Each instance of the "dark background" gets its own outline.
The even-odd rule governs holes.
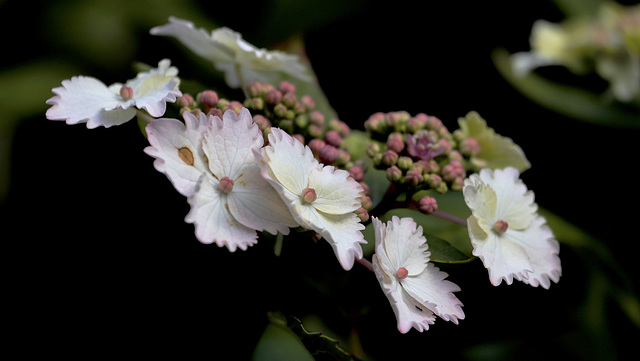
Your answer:
[[[491,286],[482,263],[443,267],[464,291],[458,293],[467,317],[458,326],[439,320],[425,333],[398,334],[392,310],[369,272],[357,265],[348,273],[342,270],[324,240],[316,244],[306,240],[286,244],[281,258],[273,257],[272,242],[264,241],[242,253],[200,244],[193,235],[193,226],[183,222],[189,206],[142,151],[147,144],[133,121],[117,127],[93,130],[44,119],[44,97],[41,113],[25,116],[15,127],[11,151],[9,191],[1,207],[3,286],[5,330],[12,334],[11,341],[25,356],[36,352],[72,356],[165,354],[169,351],[238,355],[232,359],[248,359],[267,322],[266,311],[279,311],[299,317],[317,313],[334,333],[344,336],[356,325],[365,353],[376,359],[399,359],[416,353],[432,358],[491,360],[502,359],[629,359],[640,334],[609,297],[599,309],[592,259],[562,245],[563,277],[547,291],[522,284]],[[250,5],[196,2],[200,15],[242,33],[247,41],[265,48],[297,32],[303,35],[309,57],[321,85],[340,118],[358,130],[372,113],[405,110],[412,114],[422,112],[439,117],[453,131],[457,119],[473,109],[479,112],[498,133],[512,138],[524,150],[533,167],[521,176],[536,195],[536,201],[604,242],[612,251],[616,264],[638,284],[635,269],[637,235],[635,231],[638,198],[633,174],[636,162],[638,130],[613,128],[570,119],[540,107],[514,90],[495,70],[489,54],[499,46],[512,52],[529,50],[528,39],[532,23],[540,17],[556,23],[564,15],[549,1],[449,2],[395,2],[357,1],[346,5],[331,1],[320,5],[277,7],[267,2]],[[140,47],[113,47],[114,58],[101,64],[61,43],[56,33],[67,19],[49,17],[50,11],[65,14],[49,2],[8,1],[0,7],[0,21],[4,35],[1,69],[9,70],[24,63],[46,59],[72,63],[81,74],[96,76],[108,84],[133,77],[129,61],[138,60],[152,64],[169,56],[185,77],[194,77],[188,52],[167,39],[150,37],[147,23],[133,28]],[[560,68],[547,73],[601,91],[607,85],[596,77],[575,78]],[[607,323],[589,327],[589,310],[605,311]],[[321,291],[311,285],[328,280],[329,288]],[[119,59],[119,51],[132,56],[126,62]],[[55,6],[75,6],[76,2],[66,1]]]

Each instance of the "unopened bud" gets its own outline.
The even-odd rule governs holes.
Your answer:
[[[226,177],[221,178],[219,182],[219,186],[221,191],[228,194],[232,191],[234,185],[234,181],[229,178],[225,176]]]
[[[312,97],[311,97],[308,95],[304,95],[300,100],[301,103],[304,107],[307,112],[311,111],[311,110],[315,109],[315,102]]]
[[[319,154],[321,149],[327,144],[322,140],[318,139],[312,139],[308,144],[309,148],[311,149],[314,154]]]
[[[219,100],[218,96],[216,92],[211,90],[205,90],[197,95],[197,100],[200,105],[207,111],[211,108],[215,107],[218,104]]]
[[[397,153],[391,150],[386,150],[382,155],[382,163],[388,166],[392,166],[395,165],[399,157]]]
[[[284,93],[282,97],[282,103],[288,107],[288,108],[292,108],[296,105],[297,99],[297,98],[294,92],[286,92],[288,93]]]
[[[320,162],[324,163],[325,164],[331,164],[337,160],[339,153],[337,149],[333,146],[329,145],[325,145],[320,151],[318,155]]]
[[[310,118],[309,120],[311,124],[319,126],[324,126],[325,118],[323,114],[317,111],[315,111],[310,114]]]
[[[402,156],[398,158],[397,163],[398,167],[403,170],[407,170],[411,169],[413,165],[413,161],[411,157],[403,156]]]
[[[361,222],[365,222],[369,220],[370,217],[367,210],[361,207],[354,212]]]
[[[468,138],[461,142],[459,147],[460,151],[461,154],[467,156],[472,156],[478,154],[481,150],[481,146],[477,139],[475,138]]]
[[[296,89],[295,87],[296,86],[291,83],[287,81],[282,81],[279,85],[278,87],[279,91],[283,93],[283,94],[290,93],[294,93]]]
[[[419,185],[423,182],[424,178],[421,172],[413,170],[409,170],[406,174],[405,183],[414,187],[418,186]]]
[[[128,86],[124,85],[120,88],[120,92],[119,93],[122,99],[125,100],[129,100],[133,98],[134,92],[132,88]]]
[[[276,89],[272,89],[267,92],[264,96],[265,102],[270,105],[275,105],[281,102],[282,100],[282,93]]]
[[[436,199],[433,198],[428,196],[425,196],[419,200],[419,208],[420,212],[421,212],[428,215],[431,214],[438,209]]]
[[[352,166],[348,171],[351,177],[358,182],[362,181],[364,178],[364,172],[361,167],[357,166]]]
[[[373,141],[366,149],[366,154],[371,158],[373,158],[376,154],[380,153],[380,147],[378,143],[374,142]]]
[[[189,94],[186,93],[177,99],[177,105],[182,108],[189,108],[193,106],[194,105],[194,101],[193,97]]]
[[[402,172],[396,165],[389,167],[386,171],[386,175],[387,179],[391,182],[398,182],[402,177]]]
[[[314,202],[317,198],[316,191],[312,188],[306,188],[302,190],[301,198],[304,203],[310,203]]]
[[[403,140],[402,134],[397,132],[396,132],[389,134],[387,141],[386,146],[387,144],[387,149],[391,150],[399,154],[404,150],[405,144]]]

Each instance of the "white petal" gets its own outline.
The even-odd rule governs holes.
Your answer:
[[[514,277],[520,281],[526,278],[528,273],[532,271],[532,267],[526,250],[518,244],[509,240],[512,234],[519,231],[509,230],[501,235],[491,232],[483,239],[478,238],[473,232],[471,227],[469,227],[469,234],[473,248],[473,254],[481,259],[484,265],[488,270],[491,283],[495,286],[498,286],[504,278],[507,284],[511,284]]]
[[[449,275],[432,265],[428,265],[419,275],[410,275],[406,278],[399,281],[407,293],[422,304],[426,306],[437,315],[445,320],[453,322],[457,324],[459,319],[464,319],[464,313],[461,308],[462,304],[459,300],[453,293],[461,290],[457,285],[444,279]]]
[[[236,220],[229,211],[226,194],[220,191],[217,180],[207,173],[203,178],[197,192],[187,199],[192,208],[185,219],[186,222],[195,224],[196,231],[195,232],[196,236],[202,243],[209,244],[214,242],[221,247],[225,245],[232,253],[238,248],[245,250],[250,246],[257,243],[257,235],[256,231],[243,225]]]
[[[226,111],[222,118],[212,117],[213,126],[206,134],[203,141],[204,151],[209,161],[209,169],[219,179],[226,176],[234,181],[244,173],[260,173],[260,165],[256,160],[252,150],[262,147],[264,141],[260,130],[257,125],[253,122],[248,110],[243,108],[238,118],[233,110]]]
[[[213,40],[210,34],[205,29],[196,29],[193,23],[185,20],[170,16],[168,24],[152,28],[149,32],[153,35],[171,36],[174,37],[190,50],[196,54],[204,58],[214,62],[223,61],[230,61],[233,57],[233,51],[219,42]]]
[[[353,213],[349,213],[342,215],[332,215],[319,212],[312,207],[303,207],[301,208],[308,212],[303,212],[303,216],[310,225],[312,229],[319,233],[332,247],[340,263],[345,270],[350,270],[354,264],[355,258],[363,258],[363,251],[361,245],[367,242],[361,232],[365,227],[360,223],[360,219]]]
[[[503,220],[509,223],[509,228],[514,229],[524,229],[529,225],[535,216],[537,209],[537,204],[534,203],[534,195],[532,191],[527,190],[527,188],[519,178],[519,174],[518,170],[512,167],[494,170],[492,175],[490,170],[484,168],[480,173],[480,177],[484,183],[490,186],[496,194],[496,200],[495,221],[499,220]]]
[[[139,73],[136,78],[129,81],[125,84],[133,89],[133,101],[137,108],[146,110],[152,117],[159,117],[165,114],[166,107],[166,101],[175,102],[178,96],[183,95],[178,88],[180,83],[180,79],[176,77],[178,70],[174,67],[170,67],[170,61],[164,58],[159,64],[158,68],[153,69],[148,72]]]
[[[361,185],[350,177],[348,172],[343,170],[337,169],[331,166],[326,166],[321,169],[317,168],[312,169],[309,175],[308,186],[316,191],[317,199],[313,202],[313,206],[319,211],[330,214],[343,214],[353,212],[361,207],[361,198],[363,190]]]
[[[273,234],[279,233],[288,234],[290,227],[297,227],[298,223],[293,218],[289,210],[276,192],[260,174],[256,173],[245,173],[235,181],[232,192],[228,194],[228,200],[229,208],[234,218],[247,227],[260,231],[265,230]]]
[[[395,216],[387,224],[383,246],[388,257],[395,272],[402,267],[406,268],[411,276],[421,273],[427,266],[430,254],[427,250],[426,238],[423,235],[422,227],[418,227],[414,220],[410,218],[399,218]]]
[[[268,137],[269,141],[269,145],[263,148],[262,154],[269,166],[271,177],[285,188],[291,192],[298,195],[302,195],[302,190],[308,187],[310,171],[314,168],[319,168],[320,164],[314,157],[309,147],[304,145],[279,128],[271,128],[271,132]]]
[[[62,82],[62,86],[52,90],[56,95],[45,102],[53,106],[47,110],[46,117],[51,120],[65,120],[67,124],[87,123],[87,128],[91,129],[100,126],[108,127],[125,123],[135,116],[136,110],[132,108],[124,109],[117,107],[123,103],[119,95],[113,92],[102,82],[92,77],[78,76]]]
[[[539,285],[546,289],[550,288],[551,281],[557,283],[561,275],[561,265],[559,255],[559,245],[550,228],[546,225],[546,221],[544,217],[538,216],[527,230],[510,235],[512,240],[522,246],[526,251],[533,270],[524,280],[522,281],[535,287]]]
[[[183,112],[185,124],[175,119],[168,119],[164,118],[155,120],[147,125],[146,130],[150,146],[144,149],[145,153],[155,158],[154,167],[160,172],[165,173],[175,187],[182,195],[189,196],[194,193],[201,174],[207,170],[206,163],[202,149],[202,137],[205,129],[211,124],[211,120],[201,113],[198,119],[191,112]],[[190,153],[193,158],[193,165],[188,164],[184,159],[184,152]],[[183,152],[182,158],[180,152]]]
[[[372,265],[377,278],[382,289],[387,297],[396,316],[398,330],[402,333],[406,333],[413,327],[419,331],[428,330],[430,324],[435,323],[435,315],[431,310],[410,296],[398,283],[395,275],[391,276],[385,272],[378,252],[372,256]]]

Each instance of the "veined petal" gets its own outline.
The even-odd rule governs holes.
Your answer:
[[[279,128],[271,128],[271,132],[268,136],[269,141],[269,145],[262,149],[262,154],[269,167],[273,180],[278,182],[285,188],[294,194],[301,195],[303,189],[308,188],[309,179],[309,175],[312,169],[322,167],[314,157],[312,151],[297,140]]]
[[[247,227],[260,231],[265,230],[273,234],[279,232],[285,234],[289,234],[289,228],[298,226],[298,224],[293,218],[289,210],[276,192],[260,174],[256,173],[245,173],[235,181],[232,192],[229,193],[227,197],[230,211],[234,218]]]
[[[361,207],[361,198],[363,190],[361,185],[350,177],[348,172],[343,170],[337,169],[331,166],[326,166],[322,168],[313,168],[309,174],[308,187],[314,189],[317,195],[317,199],[313,202],[313,206],[318,210],[325,213],[337,215],[352,212]]]
[[[202,138],[204,130],[211,124],[211,120],[206,115],[202,114],[198,117],[189,112],[183,112],[185,123],[175,119],[164,118],[155,120],[147,125],[146,130],[150,146],[144,149],[145,153],[155,158],[154,166],[158,171],[166,174],[178,192],[185,196],[191,196],[197,189],[197,183],[201,176],[207,169],[206,161],[202,149]]]
[[[529,226],[536,214],[537,206],[534,202],[534,195],[532,191],[527,190],[527,188],[519,177],[519,171],[511,166],[504,169],[496,169],[492,171],[488,169],[483,169],[479,174],[481,181],[495,192],[495,221],[500,220],[508,221],[510,229],[523,229]]]
[[[474,249],[472,254],[480,258],[486,268],[488,269],[490,281],[494,286],[498,286],[504,279],[509,286],[513,282],[514,277],[520,281],[527,278],[527,274],[533,270],[526,251],[522,246],[510,240],[514,233],[520,233],[520,231],[510,230],[503,234],[499,235],[492,232],[483,240],[479,241],[469,227],[469,236]]]
[[[118,94],[113,92],[103,83],[95,78],[83,76],[77,76],[62,82],[63,86],[51,90],[57,95],[49,99],[46,103],[53,106],[47,110],[46,117],[50,120],[65,120],[67,124],[87,123],[87,128],[92,129],[100,126],[109,127],[125,123],[135,116],[136,109],[122,109],[117,106],[124,102]]]
[[[372,258],[372,264],[374,272],[385,295],[388,299],[396,317],[398,330],[402,333],[407,333],[413,326],[419,331],[428,330],[430,324],[435,323],[435,315],[431,310],[410,296],[399,284],[394,275],[389,275],[382,263],[383,259],[379,257],[381,253],[377,251]]]
[[[187,199],[192,208],[185,218],[186,222],[195,224],[195,234],[199,241],[206,244],[215,243],[220,247],[225,246],[232,252],[238,248],[245,250],[250,246],[257,243],[257,235],[256,231],[243,225],[235,219],[229,210],[229,206],[227,200],[227,195],[220,191],[217,180],[207,173],[203,178],[197,192]]]
[[[437,315],[447,321],[451,321],[457,324],[459,319],[464,319],[464,313],[461,308],[462,304],[459,300],[453,293],[461,290],[456,284],[444,279],[449,275],[433,265],[429,265],[420,273],[416,275],[410,275],[405,279],[400,280],[400,284],[409,295],[427,307]]]
[[[535,287],[539,285],[546,289],[550,288],[551,281],[558,283],[561,275],[561,265],[559,255],[559,244],[550,228],[546,224],[546,219],[541,216],[537,216],[527,230],[511,235],[511,239],[521,245],[527,252],[533,271],[527,274],[527,278],[522,281]]]
[[[391,268],[395,274],[400,267],[406,268],[410,276],[416,275],[422,272],[427,266],[429,259],[430,253],[427,249],[426,239],[423,235],[422,227],[417,225],[413,219],[407,217],[401,219],[394,215],[391,220],[387,225],[383,247],[391,263]]]
[[[223,118],[213,117],[211,129],[205,135],[203,142],[204,151],[209,161],[209,169],[219,179],[226,176],[234,181],[245,173],[260,173],[260,165],[256,160],[253,153],[253,149],[259,149],[264,143],[261,131],[253,121],[249,112],[246,108],[242,108],[239,118],[233,110],[228,110],[224,113]]]
[[[136,78],[129,81],[125,84],[133,89],[133,101],[137,108],[146,110],[152,117],[159,117],[163,115],[166,109],[166,101],[175,102],[177,98],[182,95],[179,89],[180,80],[177,76],[177,69],[170,66],[170,60],[164,59],[159,62],[158,68],[153,69],[148,72],[139,73]]]

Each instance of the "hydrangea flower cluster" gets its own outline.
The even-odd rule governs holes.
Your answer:
[[[456,323],[465,317],[460,300],[453,293],[461,289],[431,262],[427,230],[408,217],[400,218],[392,214],[369,218],[371,206],[370,189],[363,181],[367,169],[365,159],[355,159],[344,145],[352,129],[343,121],[325,118],[310,96],[296,93],[296,87],[289,81],[267,82],[274,73],[304,79],[296,56],[255,48],[229,29],[217,29],[210,34],[187,21],[171,18],[169,24],[151,29],[151,34],[173,36],[197,54],[211,60],[216,68],[225,72],[229,88],[245,85],[245,101],[221,99],[216,91],[206,90],[194,96],[179,91],[180,79],[168,60],[162,60],[157,68],[139,74],[135,79],[108,87],[95,78],[77,77],[63,81],[63,87],[52,89],[56,96],[48,100],[47,119],[66,120],[69,125],[86,122],[88,127],[121,125],[137,114],[145,126],[149,146],[143,150],[154,159],[154,168],[165,175],[191,207],[184,221],[195,225],[195,236],[201,243],[223,245],[230,251],[246,250],[261,239],[262,232],[300,237],[311,233],[327,240],[343,270],[351,270],[356,261],[373,271],[396,316],[399,331],[406,334],[410,329],[427,330],[437,317]],[[544,217],[538,215],[533,195],[519,179],[519,172],[531,167],[522,151],[511,139],[496,134],[476,112],[459,119],[460,128],[452,134],[438,118],[421,113],[413,116],[405,112],[375,113],[364,124],[369,143],[366,153],[377,169],[384,169],[390,184],[405,193],[408,201],[417,190],[458,191],[472,213],[469,219],[456,222],[466,226],[473,252],[488,270],[491,284],[498,286],[504,279],[508,285],[515,279],[531,285],[547,288],[561,276],[558,244]],[[436,215],[436,199],[424,196],[416,207],[424,213]],[[167,102],[177,102],[173,111],[183,119],[164,118]],[[361,245],[374,241],[374,252],[369,263]],[[362,232],[370,223],[375,238],[367,240]],[[378,206],[389,210],[393,204],[383,203]],[[312,232],[290,232],[293,227]]]

